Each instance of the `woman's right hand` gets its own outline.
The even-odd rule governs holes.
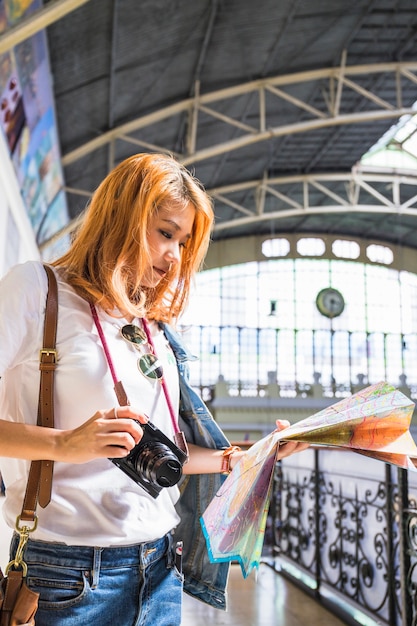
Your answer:
[[[78,427],[72,430],[58,431],[56,459],[60,461],[70,463],[83,463],[98,458],[121,458],[127,455],[137,444],[143,436],[143,431],[139,423],[147,423],[147,417],[128,406],[124,406],[96,412],[94,416]]]

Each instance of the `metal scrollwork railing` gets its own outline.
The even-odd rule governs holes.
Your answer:
[[[393,626],[417,626],[417,506],[413,489],[417,492],[417,484],[408,486],[408,472],[355,454],[323,449],[311,449],[309,453],[311,462],[301,466],[288,459],[276,466],[274,493],[270,510],[274,563],[278,563],[283,574],[291,577],[331,609],[347,617],[350,623],[362,624],[364,615],[368,622]]]

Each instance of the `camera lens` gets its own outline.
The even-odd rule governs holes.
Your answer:
[[[181,477],[182,471],[182,466],[178,459],[173,453],[168,446],[159,442],[151,441],[147,441],[143,446],[140,453],[136,459],[136,468],[145,480],[152,483],[156,483],[162,487],[168,487],[177,484]]]

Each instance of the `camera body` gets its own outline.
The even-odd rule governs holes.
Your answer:
[[[155,499],[163,488],[172,486],[178,483],[182,475],[182,467],[187,460],[188,456],[168,438],[151,421],[144,424],[140,423],[144,435],[140,441],[126,457],[109,459]]]

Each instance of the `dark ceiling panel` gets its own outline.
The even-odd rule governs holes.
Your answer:
[[[256,0],[91,0],[47,29],[62,154],[66,155],[119,126],[193,97],[198,91],[201,95],[259,80],[301,72],[359,65],[417,61],[417,12],[414,0]],[[351,171],[361,157],[397,119],[364,119],[348,125],[328,124],[300,132],[296,125],[314,120],[316,111],[327,117],[337,89],[331,94],[328,80],[310,79],[281,86],[286,98],[266,90],[265,95],[267,129],[287,126],[288,132],[237,148],[188,163],[207,189],[275,176]],[[117,139],[111,149],[108,144],[65,166],[66,186],[91,193],[108,171],[113,153],[115,163],[136,152],[160,149],[187,156],[188,118],[186,110],[131,132],[129,141]],[[417,225],[412,216],[352,213],[348,209],[343,213],[300,216],[276,220],[270,219],[217,231],[216,239],[255,233],[311,231],[358,235],[366,232],[387,241],[401,241],[417,248]],[[259,92],[243,93],[208,104],[212,112],[199,110],[196,150],[208,149],[247,136],[249,126],[259,130]],[[355,77],[356,90],[347,82],[343,85],[340,114],[370,113],[381,108],[380,101],[393,108],[398,105],[398,84],[402,85],[402,107],[409,107],[417,98],[417,78],[399,77],[389,70],[376,74],[371,71]],[[215,201],[218,222],[243,216],[237,209]],[[69,193],[70,216],[76,216],[85,204],[85,195]],[[233,201],[254,207],[256,194],[248,190],[238,193]],[[271,197],[265,202],[265,211],[275,211],[280,201]],[[374,93],[378,102],[365,94]],[[322,207],[330,201],[323,196]]]

